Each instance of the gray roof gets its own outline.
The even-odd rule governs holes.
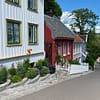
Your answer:
[[[51,17],[46,15],[45,14],[44,19],[45,22],[52,31],[52,37],[55,38],[69,38],[74,39],[74,33],[67,27],[56,17]]]

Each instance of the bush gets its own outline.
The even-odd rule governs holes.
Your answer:
[[[30,79],[32,79],[37,76],[36,70],[34,68],[30,68],[26,73],[25,76],[29,78]]]
[[[11,77],[11,81],[12,83],[16,83],[22,81],[22,79],[19,75],[15,75]]]
[[[8,70],[9,74],[12,76],[16,75],[16,68],[13,67],[13,66],[9,69]]]
[[[7,75],[8,77],[7,69],[5,68],[1,68],[0,71],[0,84],[2,84],[7,81]]]
[[[80,64],[78,61],[74,60],[69,60],[69,63],[72,64]]]
[[[50,64],[49,71],[50,69],[50,74],[56,73],[55,72],[55,66],[51,65]]]
[[[25,59],[27,60],[24,60],[23,67],[27,70],[30,66],[29,59]]]
[[[55,59],[57,64],[59,64],[61,61],[61,56],[58,54],[57,54]]]
[[[47,66],[47,68],[50,64],[49,65],[49,60],[48,59],[44,59],[42,62],[42,66]]]
[[[36,66],[34,66],[40,70],[41,70],[42,66],[42,60],[38,60],[40,61],[36,62]]]
[[[50,72],[48,67],[43,66],[41,70],[40,71],[40,76],[44,76],[48,74]]]
[[[18,75],[22,78],[26,77],[25,76],[26,71],[25,66],[24,68],[22,64],[18,64],[17,69],[16,75]]]

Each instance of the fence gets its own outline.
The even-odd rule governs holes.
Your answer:
[[[82,73],[88,71],[89,71],[89,65],[87,63],[83,63],[80,65],[70,64],[72,65],[68,67],[68,70],[69,74],[73,74]]]

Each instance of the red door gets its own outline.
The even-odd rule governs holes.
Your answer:
[[[52,63],[52,44],[50,43],[46,43],[45,45],[46,47],[45,46],[46,55],[46,59],[47,57],[51,65]]]

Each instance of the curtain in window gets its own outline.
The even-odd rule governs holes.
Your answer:
[[[58,44],[58,54],[62,56],[62,43],[60,41]]]
[[[63,56],[66,56],[66,42],[64,42],[63,45]]]

